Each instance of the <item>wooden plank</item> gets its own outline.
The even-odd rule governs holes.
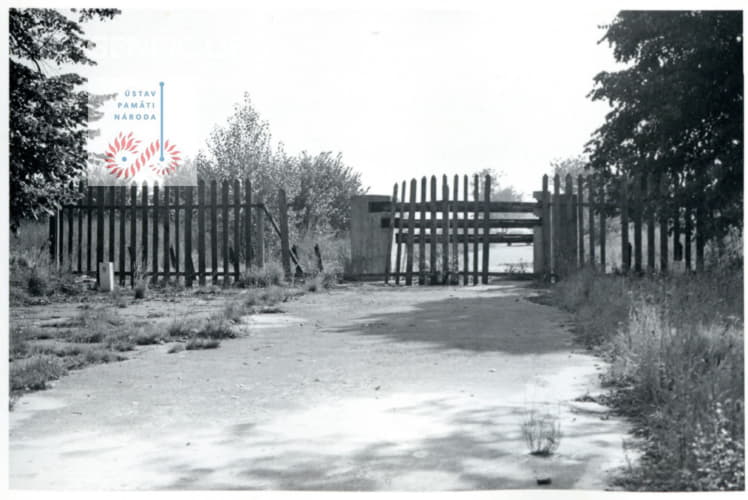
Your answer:
[[[585,263],[585,256],[584,222],[583,211],[584,199],[583,176],[578,174],[577,181],[577,191],[578,195],[577,210],[578,232],[578,261],[580,269]]]
[[[628,199],[628,178],[625,174],[621,179],[620,199],[619,201],[620,205],[621,239],[622,269],[624,274],[627,274],[630,268],[631,262],[631,257],[629,247],[629,222]]]
[[[529,244],[533,243],[533,234],[520,234],[498,233],[487,236],[490,243],[496,243]],[[460,234],[455,236],[458,243],[463,243],[466,241],[470,243],[478,242],[483,243],[486,239],[483,234],[473,235],[475,234],[464,235]],[[423,235],[416,233],[414,236],[414,243],[419,243],[422,239],[429,243],[434,240],[438,241],[442,241],[442,234],[437,234],[435,238],[428,234]],[[395,242],[400,241],[406,244],[408,237],[404,232],[401,236],[396,237]]]
[[[264,209],[255,209],[256,227],[256,256],[255,263],[260,268],[264,267],[264,253],[265,249],[264,242],[264,237],[265,229],[264,231],[265,216]],[[261,196],[258,200],[259,206],[264,207],[264,201]]]
[[[562,230],[562,210],[560,190],[560,178],[559,174],[554,174],[554,179],[552,207],[552,264],[553,274],[558,275],[563,275]]]
[[[693,224],[692,222],[693,212],[690,206],[687,206],[685,210],[684,244],[685,254],[685,264],[686,270],[692,270],[692,238]]]
[[[68,238],[67,257],[68,267],[71,271],[73,270],[74,242],[74,208],[70,207],[67,211],[67,228]],[[70,192],[74,191],[75,187],[74,183],[71,181],[69,185]]]
[[[249,178],[245,178],[243,183],[245,204],[243,210],[245,223],[244,232],[244,245],[245,267],[246,271],[250,271],[253,254],[252,248],[252,186]],[[258,256],[255,260],[260,260],[263,258]],[[257,253],[262,253],[261,251]]]
[[[104,196],[105,194],[104,187],[98,185],[96,195],[96,200],[98,205],[97,210],[96,237],[96,270],[97,284],[100,284],[99,267],[100,263],[104,262],[104,209],[103,209],[105,201]]]
[[[149,232],[148,230],[149,208],[149,192],[147,184],[145,182],[142,187],[141,194],[142,217],[141,240],[142,241],[141,248],[142,255],[141,256],[141,265],[144,279],[148,266],[148,251],[149,247],[148,236]]]
[[[419,227],[419,234],[423,235],[429,223],[426,219],[427,184],[427,179],[424,175],[421,180],[421,202],[422,206],[420,210]],[[425,245],[425,239],[422,238],[419,245],[419,260],[418,264],[419,278],[419,285],[425,285],[426,281],[425,266],[426,268],[425,259],[426,248]]]
[[[185,211],[184,224],[185,228],[184,233],[184,260],[185,286],[189,288],[192,287],[194,278],[194,268],[192,262],[192,227],[193,205],[193,187],[188,185],[185,189]]]
[[[223,286],[228,286],[229,282],[230,268],[229,245],[229,209],[228,205],[229,201],[229,182],[225,179],[222,183],[222,248],[223,274]]]
[[[233,242],[235,251],[233,264],[234,268],[234,283],[238,282],[240,279],[240,260],[241,254],[240,250],[242,246],[241,229],[242,224],[241,211],[241,189],[239,180],[235,179],[233,183],[233,200],[234,204],[233,208],[234,222],[234,235]],[[251,247],[247,247],[244,251],[248,254]]]
[[[492,201],[488,203],[488,211],[495,212],[518,213],[534,213],[539,207],[539,203],[535,202],[519,202],[497,201]],[[453,201],[449,204],[451,213],[462,213],[467,206],[468,211],[471,212],[477,209],[480,213],[486,210],[486,203],[483,201]],[[371,201],[367,204],[369,213],[388,213],[391,208],[390,201]],[[432,210],[432,201],[427,201],[423,207],[422,202],[416,202],[415,210],[420,211],[422,207],[427,211]],[[435,209],[438,213],[442,211],[442,202],[437,199]],[[405,210],[407,211],[410,207],[406,205]]]
[[[430,186],[430,235],[437,235],[437,205],[436,201],[437,197],[437,183],[436,176],[432,174]],[[437,253],[436,238],[432,238],[430,245],[429,259],[430,267],[429,267],[431,276],[430,281],[431,284],[435,284],[437,274]]]
[[[479,239],[478,237],[480,229],[480,214],[477,203],[480,198],[480,182],[479,175],[474,175],[473,183],[474,193],[473,191],[474,200],[473,223],[473,286],[479,284]]]
[[[390,227],[387,251],[385,258],[385,267],[384,280],[385,284],[389,284],[389,281],[392,264],[392,253],[393,243],[395,236],[394,234],[396,230],[397,226],[393,223]],[[393,194],[391,199],[393,203],[391,205],[391,221],[395,221],[396,206],[398,195],[398,183],[395,183],[393,189]]]
[[[543,280],[549,280],[552,271],[551,266],[551,218],[550,193],[548,187],[549,180],[548,175],[543,175],[542,182],[542,197],[541,201],[542,211],[542,253],[543,257],[542,268]]]
[[[469,280],[469,256],[468,252],[469,248],[468,243],[467,236],[469,232],[469,212],[467,203],[465,203],[462,222],[463,224],[462,229],[462,233],[465,237],[463,243],[463,285],[467,287]],[[465,202],[468,202],[469,194],[469,177],[466,175],[463,176],[463,197]]]
[[[490,219],[490,211],[488,202],[491,201],[491,176],[486,174],[484,186],[485,210],[483,216],[483,231],[482,238],[483,242],[482,259],[482,284],[488,284],[488,277],[490,258],[490,227],[489,223]]]
[[[449,277],[450,270],[449,267],[449,222],[450,218],[449,199],[449,189],[447,176],[443,174],[442,181],[442,210],[441,231],[441,240],[442,244],[441,248],[442,254],[442,275],[441,273],[442,282],[446,284]]]
[[[218,233],[217,210],[217,182],[215,179],[210,182],[210,218],[211,226],[210,230],[211,256],[211,265],[212,285],[218,285]]]
[[[48,239],[50,261],[56,266],[57,258],[57,219],[56,215],[50,215],[48,220],[49,224]]]
[[[457,237],[460,219],[459,218],[459,212],[454,212],[450,211],[450,218],[448,226],[451,234],[452,247],[451,252],[451,263],[450,284],[459,284],[459,259]],[[455,204],[458,200],[459,196],[459,176],[454,174],[453,183],[453,193],[451,201]]]
[[[604,275],[606,272],[606,240],[607,236],[605,207],[607,202],[605,188],[605,183],[601,180],[599,184],[599,198],[598,200],[600,204],[600,232],[599,236],[600,244],[600,270]]]
[[[130,274],[130,282],[131,288],[135,286],[136,271],[137,263],[137,201],[137,185],[131,185],[130,190],[130,235],[129,239],[131,251],[129,264]]]
[[[396,248],[395,275],[395,284],[399,285],[400,280],[401,268],[402,248],[400,235],[402,235],[403,224],[402,220],[404,216],[404,209],[406,193],[406,184],[404,180],[402,183],[401,199],[399,205],[399,212],[401,223],[397,227],[397,232],[396,239],[397,243]]]
[[[646,202],[647,212],[647,272],[653,273],[655,269],[655,213],[654,215],[655,201],[654,197],[655,189],[654,179],[651,173],[647,177],[647,198]]]
[[[695,211],[696,225],[696,234],[695,238],[696,248],[696,272],[700,273],[704,272],[705,267],[704,260],[704,250],[706,242],[705,231],[705,219],[707,212],[705,205],[705,201],[701,199],[698,204]]]
[[[82,261],[83,241],[82,234],[83,236],[83,210],[79,208],[77,212],[77,271],[82,273],[83,271]],[[84,200],[85,194],[85,190],[84,183],[81,179],[78,184],[79,198],[79,202]]]
[[[115,186],[109,186],[108,191],[110,204],[108,208],[108,262],[115,263],[115,208],[116,204],[115,197]]]
[[[680,222],[681,212],[680,207],[676,206],[674,210],[673,223],[673,261],[679,261],[683,260],[683,250],[681,242],[681,229]]]
[[[290,259],[291,255],[290,252],[288,218],[287,212],[288,208],[285,189],[280,189],[278,194],[279,212],[279,221],[281,237],[281,259],[284,272],[287,279],[291,278]]]
[[[660,231],[660,273],[666,273],[668,269],[668,257],[669,251],[668,246],[668,222],[667,211],[668,193],[667,180],[665,175],[661,175],[659,185],[660,199],[659,206],[660,215],[659,219]]]
[[[169,282],[171,270],[171,259],[170,250],[171,246],[170,215],[170,211],[168,207],[171,202],[171,194],[172,190],[170,186],[165,185],[164,190],[164,200],[163,245],[163,269],[164,283],[167,284]]]
[[[567,220],[568,224],[567,229],[567,250],[566,254],[567,266],[567,274],[572,270],[577,268],[576,260],[577,256],[577,246],[576,199],[573,192],[573,180],[571,175],[567,173],[566,180],[565,192],[567,199]]]
[[[160,204],[159,188],[158,184],[154,184],[152,195],[153,200],[152,211],[153,215],[152,242],[152,283],[156,284],[158,280],[159,266],[158,259],[159,243],[158,239],[159,233],[159,202]]]
[[[205,240],[206,232],[206,221],[205,206],[206,202],[205,197],[205,182],[201,178],[198,182],[198,232],[197,236],[198,252],[198,280],[199,286],[206,286],[206,244]]]
[[[180,224],[181,186],[173,186],[174,200],[174,245],[173,266],[175,270],[175,279],[178,283],[180,274],[180,256],[181,258],[180,249],[181,244],[180,237]]]
[[[642,219],[643,211],[642,188],[642,177],[637,173],[634,178],[634,182],[633,187],[634,191],[633,196],[634,207],[633,211],[634,223],[634,267],[635,273],[640,274],[643,272],[642,261]]]
[[[596,194],[594,188],[594,177],[588,175],[587,179],[588,187],[588,202],[589,250],[590,255],[589,260],[590,265],[594,270],[596,263],[596,249],[595,226],[594,213],[596,209]]]
[[[407,245],[406,268],[405,285],[412,286],[414,242],[414,231],[415,207],[417,183],[416,179],[414,177],[410,183],[410,208],[408,216],[408,230]]]
[[[491,229],[498,228],[510,229],[513,228],[531,229],[542,225],[542,220],[539,218],[534,218],[516,219],[489,219],[488,224]],[[394,222],[388,218],[382,219],[381,228],[395,227],[402,220],[395,216]],[[464,220],[452,218],[448,222],[449,228],[453,230],[464,227]],[[422,221],[417,218],[414,222],[415,229],[423,229],[430,227],[430,220]],[[406,209],[411,204],[405,203]],[[407,217],[402,223],[407,224]]]
[[[119,276],[119,282],[120,286],[124,286],[126,269],[125,270],[126,260],[125,256],[126,252],[125,247],[127,219],[127,206],[126,202],[127,194],[127,186],[121,185],[119,194],[121,206],[120,211],[119,238],[118,272]]]
[[[92,211],[94,192],[94,188],[88,184],[87,188],[86,201],[87,206],[86,211],[86,235],[87,233],[86,242],[86,268],[88,275],[92,274],[92,261],[91,256],[92,252],[92,248],[94,248],[94,243],[92,239]]]

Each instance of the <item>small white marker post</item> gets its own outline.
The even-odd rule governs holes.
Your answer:
[[[106,292],[112,292],[115,286],[114,277],[114,267],[112,262],[99,262],[99,290]]]

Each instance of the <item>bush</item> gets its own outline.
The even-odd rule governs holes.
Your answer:
[[[42,296],[48,294],[49,284],[49,275],[41,267],[32,267],[27,282],[27,291],[33,296]]]
[[[228,321],[220,317],[215,317],[206,321],[200,329],[196,332],[195,337],[211,339],[218,339],[235,338],[236,334]]]
[[[146,281],[141,279],[136,282],[134,288],[133,287],[134,293],[134,299],[145,299],[148,287]]]
[[[185,349],[190,350],[207,349],[211,349],[216,348],[220,345],[220,341],[215,339],[196,337],[189,339],[185,346]]]
[[[47,382],[58,379],[65,373],[65,369],[61,360],[54,356],[44,355],[36,355],[29,358],[12,362],[9,367],[10,383],[9,387],[12,391],[25,390],[39,390],[47,388]]]
[[[262,287],[279,286],[284,280],[284,273],[281,265],[275,262],[271,262],[266,264],[260,269],[253,269],[244,272],[239,281],[240,286],[249,287]]]

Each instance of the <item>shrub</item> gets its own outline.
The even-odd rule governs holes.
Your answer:
[[[11,363],[9,368],[10,382],[10,388],[12,391],[25,390],[37,390],[46,389],[48,381],[57,380],[65,373],[65,369],[61,360],[54,356],[42,355],[36,355],[29,358],[15,361]]]
[[[186,344],[185,349],[190,350],[205,349],[209,349],[216,348],[220,345],[220,341],[215,339],[208,338],[194,337],[189,340]]]
[[[281,265],[275,262],[266,263],[261,269],[252,269],[248,271],[245,271],[240,280],[240,285],[247,287],[261,287],[278,286],[284,281],[284,273]]]
[[[134,299],[145,299],[148,287],[146,280],[141,279],[136,282],[134,288],[133,287],[134,293]]]
[[[560,444],[562,435],[560,425],[559,418],[549,414],[538,414],[532,410],[526,420],[521,424],[521,433],[528,447],[530,454],[540,456],[548,456],[554,453]]]
[[[167,330],[168,336],[172,338],[185,338],[189,337],[197,332],[197,329],[189,326],[189,324],[184,320],[180,319],[172,321]]]
[[[41,267],[36,266],[31,269],[27,282],[27,291],[33,296],[42,296],[47,294],[49,287],[49,275]]]
[[[213,317],[205,322],[200,329],[196,333],[194,337],[212,339],[218,339],[235,338],[237,333],[232,328],[230,323],[222,317]]]

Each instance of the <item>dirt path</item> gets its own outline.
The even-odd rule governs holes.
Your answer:
[[[221,349],[166,354],[167,345],[142,350],[131,360],[74,371],[49,390],[23,397],[10,417],[10,484],[11,488],[58,489],[150,489],[435,490],[537,488],[537,477],[552,477],[552,488],[606,488],[606,470],[624,464],[622,441],[627,427],[594,403],[573,402],[581,395],[598,393],[599,360],[577,349],[562,325],[570,320],[561,311],[526,300],[533,291],[521,284],[505,283],[495,286],[468,288],[391,289],[366,285],[310,295],[284,305],[285,313],[246,317],[247,336],[222,343]],[[519,428],[532,409],[558,414],[564,438],[553,458],[530,457]]]

